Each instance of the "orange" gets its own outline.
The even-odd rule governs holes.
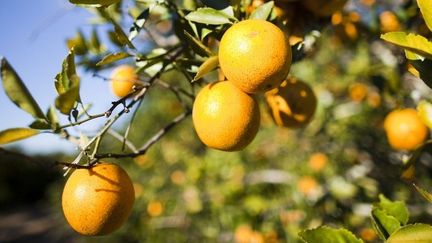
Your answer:
[[[293,128],[304,127],[311,119],[316,110],[317,102],[316,96],[310,86],[304,82],[294,78],[290,78],[282,83],[280,87],[272,90],[266,93],[266,100],[271,112],[271,114],[275,122],[279,126],[283,126]]]
[[[192,113],[193,122],[196,132],[202,142],[209,147],[225,151],[233,151],[240,150],[247,146],[254,138],[258,131],[260,122],[260,113],[257,101],[251,96],[243,92],[229,81],[213,82],[207,85],[198,93],[193,106],[193,115]]]
[[[62,208],[67,221],[74,230],[83,235],[103,235],[108,234],[118,229],[126,220],[131,212],[135,197],[133,184],[127,173],[123,169],[117,165],[108,163],[100,163],[89,169],[76,169],[69,177],[65,185],[62,196]]]
[[[309,166],[312,170],[317,172],[323,170],[325,167],[328,161],[328,158],[326,154],[322,153],[315,153],[311,155],[309,159]]]
[[[390,144],[394,149],[401,150],[412,150],[421,145],[426,138],[428,134],[428,130],[421,120],[417,113],[415,109],[409,108],[401,109],[395,110],[389,113],[386,117],[384,123],[384,128],[386,132],[387,138]]]
[[[254,231],[253,231],[249,225],[239,225],[236,229],[234,234],[234,238],[236,243],[263,243],[264,241],[264,237],[260,232]]]
[[[368,242],[370,242],[376,240],[377,236],[377,235],[373,229],[369,228],[365,228],[361,229],[361,230],[359,234],[362,239]]]
[[[156,217],[161,215],[162,214],[164,209],[162,203],[159,201],[151,201],[147,206],[147,210],[148,214],[152,217]]]
[[[368,86],[362,83],[356,82],[349,86],[349,95],[352,101],[359,102],[363,101],[365,99],[368,92]]]
[[[383,11],[379,16],[381,32],[384,33],[396,31],[400,30],[400,23],[397,16],[392,12],[390,11]]]
[[[304,0],[300,1],[306,8],[307,9],[314,14],[319,17],[326,17],[330,16],[335,12],[341,10],[347,1],[345,0]]]
[[[227,79],[243,91],[249,93],[255,93],[264,92],[279,86],[289,73],[292,59],[291,49],[288,40],[283,31],[273,24],[264,20],[249,19],[251,20],[245,20],[235,24],[226,31],[221,40],[219,50],[219,60],[221,68]]]
[[[112,91],[116,96],[120,97],[124,97],[129,94],[133,91],[133,87],[138,83],[138,77],[133,67],[126,65],[122,65],[113,70],[112,74],[111,75],[111,87]]]
[[[298,190],[303,194],[307,196],[312,194],[315,189],[317,189],[318,185],[317,181],[312,177],[306,176],[305,176],[301,178],[300,179],[297,184]]]

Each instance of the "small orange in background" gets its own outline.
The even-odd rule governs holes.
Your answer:
[[[416,110],[411,108],[402,109],[394,110],[387,115],[384,122],[384,126],[389,144],[396,150],[413,150],[423,143],[427,137],[428,133],[428,129],[424,123],[423,123],[418,115]]]
[[[123,65],[114,69],[111,75],[111,88],[113,93],[117,96],[121,98],[126,96],[132,92],[133,90],[134,85],[138,84],[138,76],[135,72],[135,69],[132,67],[127,65]]]
[[[193,105],[192,119],[197,135],[204,144],[211,148],[226,151],[236,151],[244,149],[255,137],[258,131],[260,124],[260,113],[259,106],[255,98],[242,91],[229,81],[222,81],[209,84],[202,89],[198,94]]]
[[[318,152],[311,155],[309,159],[309,166],[313,171],[318,172],[324,169],[326,165],[328,162],[328,158],[326,154]]]
[[[401,28],[400,23],[398,18],[393,12],[389,11],[383,11],[379,16],[380,26],[382,34],[383,33],[391,32],[400,30]]]
[[[291,66],[292,58],[291,48],[286,35],[280,28],[268,21],[255,19],[248,19],[235,24],[228,29],[222,37],[219,48],[219,60],[220,66],[227,79],[244,92],[249,93],[260,93],[278,87],[288,74]]]
[[[252,230],[252,228],[248,225],[239,225],[236,229],[234,234],[234,238],[236,243],[264,243],[264,237],[260,232]]]
[[[75,169],[68,179],[65,185],[62,196],[62,207],[65,218],[73,229],[80,234],[89,236],[109,234],[121,227],[128,217],[132,209],[134,203],[135,197],[134,187],[131,180],[128,175],[122,168],[117,165],[109,163],[100,163],[89,169]]]
[[[184,183],[186,180],[186,176],[184,172],[180,170],[176,170],[172,172],[170,177],[171,181],[175,184],[180,185],[184,184]]]
[[[282,83],[281,86],[266,93],[266,100],[271,112],[273,119],[278,126],[283,126],[291,128],[297,128],[305,126],[312,118],[315,112],[317,105],[317,99],[312,89],[307,83],[291,77]]]
[[[356,82],[349,86],[349,95],[352,101],[359,102],[363,101],[365,99],[368,92],[368,86],[362,83]]]
[[[308,176],[303,176],[305,177],[300,178],[297,184],[297,187],[299,191],[303,194],[307,196],[311,195],[318,187],[318,184],[316,180],[312,177]]]
[[[148,214],[152,217],[156,217],[161,215],[162,214],[164,209],[162,203],[160,201],[154,200],[156,201],[150,201],[147,206],[147,210]]]
[[[373,229],[369,228],[362,228],[359,234],[361,239],[362,239],[368,242],[372,242],[372,241],[376,240],[377,236],[377,235]]]

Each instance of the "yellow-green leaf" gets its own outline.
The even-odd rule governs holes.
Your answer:
[[[24,139],[38,134],[40,132],[39,131],[34,129],[28,128],[12,128],[0,132],[0,145],[5,144]]]
[[[381,35],[381,39],[398,46],[408,50],[412,52],[427,58],[432,59],[432,42],[429,42],[426,38],[422,36],[409,33],[409,34],[402,32],[390,32],[385,34]]]
[[[429,127],[430,128],[432,128],[432,104],[429,102],[425,100],[423,100],[419,102],[417,106],[417,111],[419,116],[423,123]]]
[[[424,19],[426,24],[431,31],[432,31],[432,1],[428,0],[417,0],[417,3],[423,16],[423,20]]]
[[[424,189],[420,187],[415,184],[414,185],[415,189],[429,202],[432,203],[432,194],[430,193]]]
[[[409,225],[402,227],[391,235],[386,242],[387,243],[431,243],[432,241],[432,226],[425,224],[412,224],[414,225]]]
[[[188,20],[194,22],[205,24],[216,25],[227,24],[232,23],[231,18],[233,18],[225,13],[225,12],[210,8],[204,7],[206,8],[200,8],[195,11],[191,12],[187,15],[184,17]]]
[[[212,51],[200,41],[190,34],[185,30],[184,29],[184,33],[186,38],[192,46],[197,53],[198,54],[204,56],[210,56],[212,55]]]
[[[193,80],[193,82],[198,80],[204,76],[218,67],[219,63],[218,56],[213,56],[211,57],[210,57],[200,66],[196,75]]]
[[[345,229],[336,229],[325,226],[322,226],[315,229],[307,230],[300,232],[299,235],[305,243],[324,243],[322,242],[329,243],[362,243],[363,241],[357,238],[354,234],[349,231]]]
[[[260,6],[253,11],[249,18],[252,19],[260,19],[265,20],[269,17],[274,6],[274,2],[272,1],[270,1]]]
[[[14,103],[20,108],[27,112],[36,118],[45,119],[45,115],[44,114],[35,100],[21,79],[12,67],[4,57],[1,61],[0,69],[1,73],[2,83],[5,91],[10,100]]]
[[[120,0],[69,0],[70,3],[76,4],[89,5],[93,7],[97,7],[106,6],[120,2]]]
[[[113,63],[114,62],[121,60],[128,57],[131,57],[132,55],[128,53],[124,52],[115,52],[117,53],[113,53],[109,54],[106,56],[100,61],[95,65],[100,66],[101,66]]]
[[[61,113],[68,115],[75,105],[75,101],[76,102],[80,101],[79,89],[80,85],[80,81],[78,75],[76,74],[76,70],[74,58],[74,53],[72,49],[63,62],[62,69],[60,73],[56,75],[55,82],[55,86],[57,91],[59,95],[56,99],[55,104],[56,108],[60,110]]]

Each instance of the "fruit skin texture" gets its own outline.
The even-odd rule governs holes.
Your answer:
[[[247,93],[258,93],[267,91],[273,88],[278,87],[288,74],[290,69],[292,58],[291,48],[289,44],[288,40],[283,31],[273,24],[264,20],[258,20],[253,19],[249,20],[245,20],[235,24],[226,31],[221,40],[219,48],[219,60],[221,68],[228,80],[232,82],[243,91]]]
[[[281,86],[266,93],[266,100],[269,107],[273,119],[278,126],[282,126],[290,128],[297,128],[302,127],[309,123],[315,112],[317,105],[317,99],[313,91],[307,83],[294,78],[290,78],[281,84]]]
[[[317,16],[322,17],[327,17],[331,15],[335,12],[341,10],[347,1],[345,0],[304,0],[300,1],[306,8],[307,9]]]
[[[83,235],[93,236],[96,235],[106,235],[118,229],[127,219],[132,209],[135,198],[133,184],[127,173],[123,169],[117,165],[108,163],[102,163],[96,165],[90,169],[77,169],[71,174],[66,183],[63,191],[62,200],[62,204],[63,212],[70,226],[77,232]]]
[[[384,123],[384,128],[386,132],[387,138],[391,146],[392,147],[397,150],[412,150],[423,143],[426,138],[428,134],[428,129],[422,122],[417,113],[415,109],[407,108],[391,111],[386,117]]]
[[[121,98],[124,97],[133,91],[133,87],[138,81],[138,77],[133,67],[126,65],[122,65],[113,70],[112,74],[111,75],[111,88],[113,93],[117,96]]]
[[[260,123],[260,111],[257,101],[251,96],[243,92],[235,86],[230,81],[222,81],[209,84],[202,89],[198,94],[194,102],[192,115],[194,127],[201,141],[209,147],[220,150],[227,151],[236,151],[241,150],[247,146],[254,138],[258,131]]]

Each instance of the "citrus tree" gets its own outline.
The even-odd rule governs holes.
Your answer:
[[[6,144],[43,133],[51,133],[75,143],[79,150],[72,160],[55,162],[66,171],[61,207],[67,223],[77,232],[85,236],[108,235],[103,241],[196,242],[430,242],[432,238],[430,204],[432,195],[428,193],[431,166],[429,130],[432,126],[431,77],[432,44],[429,40],[432,28],[432,5],[430,1],[316,0],[280,0],[276,1],[250,0],[134,0],[69,0],[93,13],[93,30],[87,33],[80,31],[66,42],[69,50],[53,82],[58,94],[51,107],[42,109],[6,58],[1,59],[1,76],[4,89],[11,101],[34,118],[29,127],[8,129],[0,133],[0,144]],[[109,110],[93,111],[80,94],[80,70],[94,73],[93,78],[103,85],[109,84],[116,99],[107,101]],[[80,124],[106,120],[94,135],[80,131]],[[128,120],[118,131],[112,127],[124,117]],[[412,208],[411,217],[403,200]],[[111,71],[111,76],[104,76],[105,71]],[[101,240],[89,237],[87,241]]]

